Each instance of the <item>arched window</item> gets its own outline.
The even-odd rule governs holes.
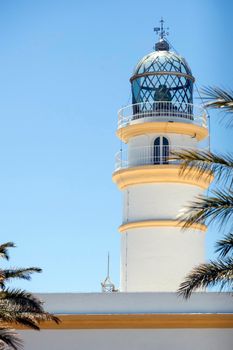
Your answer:
[[[169,143],[168,139],[162,136],[158,137],[157,137],[154,142],[154,164],[168,164],[169,150]]]

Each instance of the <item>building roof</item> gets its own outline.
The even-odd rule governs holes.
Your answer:
[[[50,312],[60,314],[123,314],[146,313],[157,313],[159,314],[168,313],[233,313],[233,307],[232,298],[229,293],[201,292],[194,293],[189,300],[185,300],[177,295],[177,293],[169,292],[118,292],[114,293],[54,293],[38,294],[39,298],[45,301],[45,308]]]

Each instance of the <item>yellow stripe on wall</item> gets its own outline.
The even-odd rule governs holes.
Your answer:
[[[59,315],[58,316],[62,322],[58,325],[52,322],[47,322],[41,323],[41,329],[54,329],[58,330],[81,329],[159,329],[192,328],[233,328],[233,314],[116,314],[108,315],[110,314],[94,315],[79,315]],[[13,328],[24,330],[27,328],[17,325]]]
[[[191,169],[187,171],[183,174],[181,174],[181,170],[179,165],[167,164],[169,165],[152,165],[140,166],[129,168],[125,168],[117,171],[113,173],[112,179],[118,186],[120,190],[124,189],[129,186],[134,185],[146,184],[153,183],[174,183],[189,184],[197,186],[203,189],[207,189],[214,177],[210,172],[206,172],[200,176],[195,169]]]
[[[205,139],[208,135],[208,128],[204,127],[194,124],[175,122],[174,123],[170,122],[146,122],[134,124],[132,123],[117,130],[116,134],[123,142],[128,143],[129,139],[133,137],[146,134],[157,133],[168,133],[183,134],[188,135],[195,138],[199,141]]]
[[[144,220],[142,221],[137,221],[124,224],[119,227],[119,232],[122,233],[131,229],[140,228],[162,227],[183,227],[184,223],[181,222],[176,220]],[[205,231],[207,230],[207,226],[203,224],[195,224],[197,223],[190,225],[190,229],[193,229],[201,231]]]

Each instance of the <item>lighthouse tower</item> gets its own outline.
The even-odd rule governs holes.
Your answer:
[[[204,262],[204,246],[206,225],[194,224],[187,230],[182,230],[182,226],[177,217],[187,205],[191,201],[208,187],[210,180],[209,176],[198,178],[194,171],[185,175],[181,175],[179,162],[171,158],[172,152],[184,150],[197,150],[208,136],[208,131],[205,112],[201,107],[193,105],[193,90],[194,78],[190,68],[184,58],[170,50],[163,24],[161,19],[161,27],[156,29],[159,34],[159,40],[155,46],[155,50],[141,59],[137,65],[130,80],[132,89],[132,104],[123,108],[119,112],[117,135],[126,145],[126,151],[121,151],[117,154],[115,171],[112,179],[123,193],[123,222],[119,229],[121,236],[121,291],[175,291],[185,276],[194,266]]]

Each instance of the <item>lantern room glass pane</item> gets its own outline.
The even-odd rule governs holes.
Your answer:
[[[170,104],[169,108],[181,112],[192,115],[192,107],[189,105],[193,103],[193,80],[192,73],[185,59],[175,53],[168,51],[155,51],[145,57],[139,62],[134,71],[133,77],[131,78],[132,88],[132,104],[145,104],[141,106],[134,107],[137,113],[143,111],[154,111],[155,109],[154,103],[169,102]],[[157,108],[163,104],[158,104]]]

